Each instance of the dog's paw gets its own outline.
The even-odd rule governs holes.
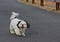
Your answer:
[[[17,36],[21,36],[21,34],[16,34]]]
[[[25,33],[22,33],[22,36],[25,36]]]
[[[10,34],[15,34],[15,32],[10,32]]]
[[[18,35],[16,36],[20,36],[22,35]]]

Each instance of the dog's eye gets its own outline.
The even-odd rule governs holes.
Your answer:
[[[25,24],[20,24],[23,25],[27,25]]]

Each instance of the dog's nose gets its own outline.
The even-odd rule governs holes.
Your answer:
[[[22,24],[21,28],[24,28],[24,25]]]

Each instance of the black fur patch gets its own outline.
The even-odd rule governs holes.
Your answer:
[[[26,24],[27,24],[27,28],[30,28],[30,24],[25,20]]]
[[[20,28],[19,26],[18,26],[21,21],[18,21],[17,27]]]

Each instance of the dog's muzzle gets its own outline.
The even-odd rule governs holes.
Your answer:
[[[24,28],[24,24],[21,24],[23,25],[19,28]]]

